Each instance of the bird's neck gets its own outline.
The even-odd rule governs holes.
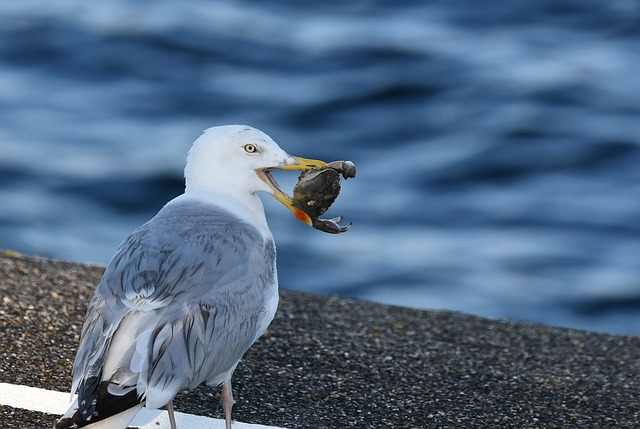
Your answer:
[[[224,209],[244,220],[249,222],[268,235],[272,236],[268,226],[264,210],[261,200],[255,193],[235,193],[224,190],[215,190],[217,191],[192,189],[187,188],[184,194],[176,199],[190,199],[198,201],[205,204],[211,204]]]

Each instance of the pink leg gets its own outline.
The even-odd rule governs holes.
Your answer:
[[[223,408],[225,416],[226,429],[231,429],[231,413],[234,403],[230,378],[223,382],[222,386],[221,399],[221,404]]]
[[[168,402],[166,406],[168,414],[171,427],[171,429],[177,429],[176,423],[175,420],[173,405],[172,400]]]

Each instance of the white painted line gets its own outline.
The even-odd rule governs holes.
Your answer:
[[[19,385],[0,383],[0,405],[4,405],[44,413],[58,415],[62,415],[69,406],[71,397],[69,393],[54,392],[48,390]]]
[[[69,393],[60,392],[20,385],[14,385],[6,383],[0,383],[0,405],[55,415],[61,415],[67,410],[71,398]],[[167,411],[155,410],[150,410],[143,408],[134,419],[131,425],[143,429],[155,429],[170,428]],[[224,420],[176,412],[176,425],[181,428],[190,428],[225,429],[225,424]],[[233,429],[282,429],[284,428],[237,422],[233,422]],[[212,403],[212,406],[217,406],[217,403]]]

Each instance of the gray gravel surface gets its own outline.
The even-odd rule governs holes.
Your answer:
[[[464,314],[418,310],[282,290],[280,308],[269,330],[246,355],[234,375],[235,419],[246,422],[301,428],[640,428],[640,338],[609,335],[537,325],[490,320]],[[0,285],[1,381],[63,391],[70,389],[72,363],[87,304],[104,268],[23,256],[5,251],[0,254]],[[222,418],[218,389],[204,387],[178,395],[176,410]],[[1,428],[26,428],[51,427],[56,417],[0,406]]]

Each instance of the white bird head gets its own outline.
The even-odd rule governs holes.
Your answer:
[[[242,125],[229,125],[209,128],[195,141],[189,152],[185,169],[186,192],[209,192],[227,196],[232,198],[254,200],[256,192],[263,191],[270,194],[293,212],[298,219],[311,225],[310,217],[292,205],[291,199],[279,187],[269,172],[274,169],[289,170],[304,170],[326,166],[326,162],[291,156],[284,151],[267,135],[258,129]]]

